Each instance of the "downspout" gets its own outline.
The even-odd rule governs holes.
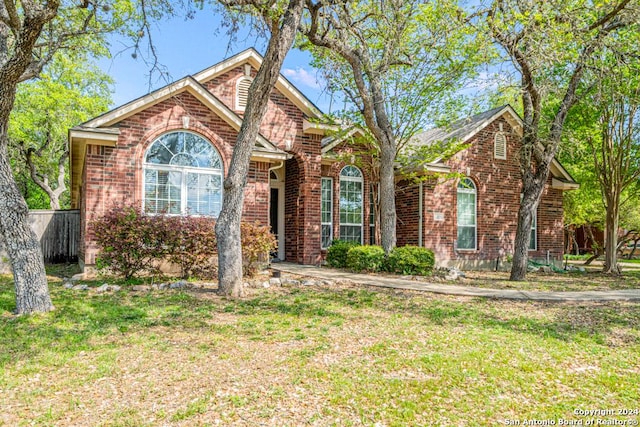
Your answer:
[[[423,246],[423,183],[424,182],[420,181],[419,186],[419,211],[418,234],[418,246],[421,247]]]
[[[269,168],[268,169],[269,181],[270,179],[270,174],[271,172],[281,168],[284,166],[284,161],[280,161],[280,164],[276,166]]]

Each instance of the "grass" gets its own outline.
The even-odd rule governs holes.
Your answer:
[[[56,309],[53,313],[15,318],[12,286],[8,276],[0,279],[0,425],[111,426],[299,425],[336,426],[496,425],[512,419],[589,419],[574,414],[574,409],[634,409],[640,399],[640,305],[621,303],[593,304],[558,304],[486,300],[362,288],[340,284],[324,287],[251,288],[244,300],[226,300],[205,289],[135,293],[125,286],[121,292],[102,295],[63,289],[61,282],[52,280],[51,291]],[[638,415],[604,417],[638,421]]]

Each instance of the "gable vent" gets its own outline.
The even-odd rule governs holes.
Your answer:
[[[497,133],[494,138],[494,158],[499,159],[505,160],[507,155],[507,143],[505,135],[502,133]]]
[[[245,77],[239,80],[237,84],[236,103],[236,110],[245,110],[248,100],[248,96],[249,88],[252,82],[252,79]]]

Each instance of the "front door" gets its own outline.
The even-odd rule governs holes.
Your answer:
[[[278,260],[283,261],[285,258],[284,201],[284,190],[285,186],[284,181],[284,167],[278,170],[279,174],[274,171],[270,171],[270,225],[271,231],[276,237],[278,245],[275,256]]]

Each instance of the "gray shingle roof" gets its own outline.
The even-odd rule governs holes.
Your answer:
[[[507,107],[507,105],[489,110],[464,119],[459,120],[445,127],[431,129],[419,134],[415,135],[411,141],[411,145],[416,145],[420,146],[427,145],[431,145],[435,143],[464,138],[474,131],[479,126]]]

